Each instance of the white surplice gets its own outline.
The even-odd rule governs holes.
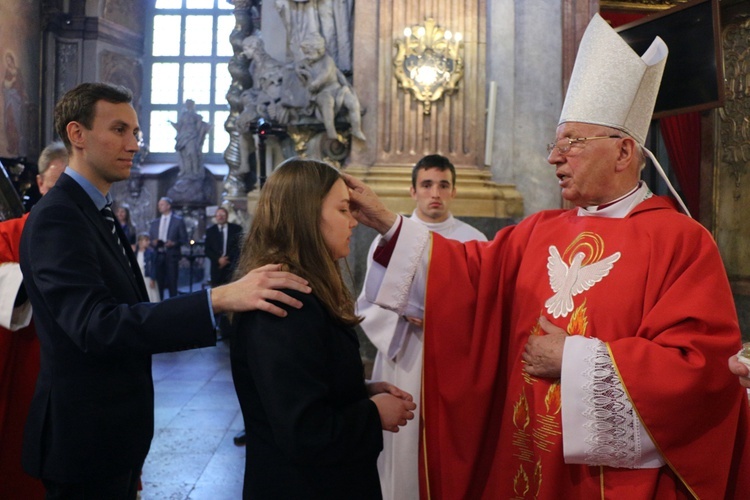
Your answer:
[[[19,290],[22,285],[23,277],[18,263],[12,262],[0,264],[0,326],[11,331],[16,331],[29,325],[32,317],[32,310],[29,300],[17,307],[14,304]]]
[[[378,467],[384,500],[409,500],[419,498],[418,464],[419,411],[422,364],[423,333],[421,328],[410,323],[396,313],[382,308],[368,301],[363,288],[357,302],[357,312],[366,319],[360,325],[377,350],[372,377],[373,381],[387,381],[412,394],[416,403],[415,418],[397,433],[384,432],[384,448],[378,459]],[[471,226],[450,216],[447,220],[439,223],[426,223],[413,214],[410,218],[446,238],[462,241],[477,240],[486,241],[485,235]],[[373,266],[372,256],[380,238],[375,238],[368,252],[367,275]],[[423,305],[419,303],[418,308],[422,309]]]

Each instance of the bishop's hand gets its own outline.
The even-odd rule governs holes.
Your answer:
[[[546,317],[542,316],[539,320],[540,326],[547,335],[530,335],[528,341],[522,354],[522,358],[525,363],[524,370],[532,376],[550,378],[560,378],[561,373],[564,343],[568,335],[564,330],[551,323]]]
[[[397,219],[397,215],[386,208],[384,204],[373,191],[372,189],[360,180],[348,174],[342,173],[344,180],[349,188],[352,213],[358,222],[363,224],[376,230],[381,234],[385,234],[393,225]]]

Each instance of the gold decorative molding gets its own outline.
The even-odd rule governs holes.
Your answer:
[[[428,2],[405,2],[401,0],[355,1],[354,74],[354,86],[363,109],[368,110],[362,118],[363,131],[368,139],[366,144],[353,143],[349,162],[351,166],[372,167],[379,165],[413,165],[426,154],[438,153],[447,156],[456,166],[481,168],[484,164],[486,100],[486,65],[487,0],[432,0]],[[434,18],[436,22],[463,34],[462,53],[464,75],[460,84],[460,91],[443,95],[442,99],[431,103],[431,114],[424,114],[422,104],[413,95],[398,88],[393,60],[397,52],[393,47],[393,40],[401,35],[405,27],[427,18]]]
[[[601,10],[613,10],[628,11],[628,10],[645,12],[652,11],[659,11],[668,9],[682,3],[686,3],[691,0],[602,0],[600,4]]]
[[[456,175],[457,196],[451,206],[451,212],[456,216],[503,218],[523,218],[523,198],[512,184],[499,184],[492,181],[490,172],[473,168],[456,168]],[[346,168],[346,173],[356,176],[369,185],[383,201],[389,209],[397,213],[410,214],[414,208],[414,201],[410,195],[412,166],[375,166],[371,168],[352,167]]]
[[[293,142],[296,156],[304,158],[310,157],[311,158],[321,159],[339,168],[341,168],[343,162],[349,154],[350,146],[349,137],[337,132],[337,139],[329,139],[324,131],[314,127],[300,126],[287,126],[286,133]]]
[[[750,19],[738,18],[736,22],[729,22],[722,30],[722,37],[725,73],[725,104],[717,112],[718,142],[715,149],[716,159],[713,171],[714,187],[713,194],[714,234],[731,282],[750,282],[750,229],[745,218],[750,208],[747,184],[750,155],[750,66]]]
[[[721,146],[721,164],[728,169],[734,181],[734,192],[732,196],[737,201],[742,195],[742,178],[747,172],[747,166],[750,161],[750,88],[747,83],[750,78],[750,19],[740,24],[731,24],[724,30],[723,37],[726,101],[724,107],[719,109]]]
[[[437,24],[433,18],[427,18],[423,25],[415,25],[405,28],[404,37],[394,40],[397,52],[393,60],[394,74],[401,88],[412,92],[413,96],[424,104],[424,114],[430,114],[431,103],[442,98],[443,94],[453,92],[458,89],[458,83],[463,76],[462,37],[461,33],[455,33]]]

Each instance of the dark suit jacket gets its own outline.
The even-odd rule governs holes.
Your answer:
[[[217,225],[213,225],[206,230],[205,243],[205,253],[211,264],[211,285],[216,286],[229,282],[236,267],[239,259],[241,247],[242,228],[239,224],[227,223],[227,239],[226,254],[230,260],[230,264],[222,269],[219,268],[218,259],[222,256],[223,246],[222,236]]]
[[[145,287],[132,251],[126,244],[127,260],[88,194],[69,176],[63,174],[57,183],[32,210],[21,238],[20,262],[26,288],[33,307],[35,322],[41,346],[41,368],[25,429],[23,459],[24,469],[33,476],[59,481],[82,481],[114,475],[140,466],[146,457],[153,433],[153,387],[150,354],[216,344],[206,293],[198,292],[159,303],[148,303]]]
[[[264,312],[249,312],[238,315],[237,330],[231,337],[231,361],[233,377],[244,420],[247,439],[244,498],[369,499],[381,497],[376,461],[382,447],[382,428],[377,408],[369,398],[365,386],[357,336],[354,330],[334,323],[315,296],[284,290],[304,303],[300,310],[281,305],[288,311],[288,317],[280,318]]]
[[[167,230],[167,239],[173,241],[176,245],[165,249],[167,255],[172,261],[177,260],[181,257],[181,245],[188,243],[188,238],[186,228],[183,219],[172,212]],[[155,246],[159,235],[159,228],[161,217],[157,217],[151,221],[150,226],[149,233],[152,244]]]

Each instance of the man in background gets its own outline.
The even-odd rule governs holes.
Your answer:
[[[357,313],[365,318],[360,325],[377,350],[371,379],[390,382],[413,395],[417,408],[414,415],[418,417],[420,405],[423,341],[422,321],[418,318],[408,317],[380,307],[366,300],[364,288],[357,301]],[[410,219],[447,238],[463,242],[471,240],[486,241],[485,235],[471,226],[454,218],[450,211],[450,207],[456,195],[456,173],[454,165],[444,156],[433,154],[421,158],[413,168],[410,194],[417,204]],[[384,447],[378,459],[378,467],[382,491],[384,499],[413,499],[419,497],[418,452],[419,425],[402,427],[398,433],[384,433]],[[368,275],[372,265],[372,257],[377,245],[377,237],[368,251],[367,271]]]
[[[188,242],[187,232],[183,219],[172,211],[172,199],[163,196],[158,202],[158,210],[161,216],[151,221],[149,234],[151,239],[151,244],[157,252],[156,267],[157,282],[162,301],[165,297],[165,290],[169,291],[169,297],[176,297],[178,292],[179,262],[182,256],[181,247]]]
[[[242,232],[242,226],[228,221],[228,211],[222,207],[218,207],[214,216],[216,224],[206,229],[205,246],[205,253],[211,264],[211,286],[218,286],[229,282],[236,267],[239,258]]]
[[[31,306],[25,292],[19,261],[19,247],[22,231],[27,219],[28,214],[19,218],[0,222],[0,498],[44,499],[44,489],[42,483],[24,472],[21,465],[21,456],[23,429],[29,409],[39,368],[39,341],[33,324]],[[41,195],[45,195],[56,182],[67,165],[68,155],[64,143],[54,142],[45,147],[38,160],[37,186]]]
[[[206,230],[205,243],[205,254],[211,265],[211,286],[217,286],[229,283],[239,260],[242,231],[242,226],[228,221],[228,211],[222,207],[218,207],[214,216],[216,223]],[[219,325],[219,340],[223,338],[230,330],[223,314],[216,319]]]

